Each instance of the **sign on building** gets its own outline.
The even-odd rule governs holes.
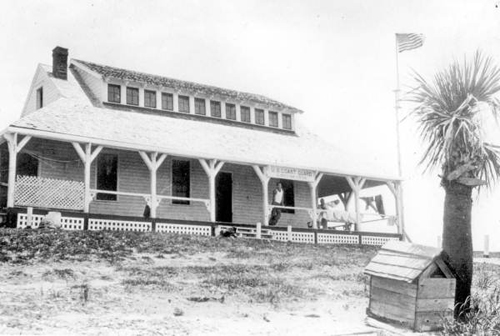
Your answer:
[[[284,179],[301,181],[310,182],[314,182],[316,174],[316,171],[303,169],[283,167],[277,166],[268,166],[266,172],[268,177]]]

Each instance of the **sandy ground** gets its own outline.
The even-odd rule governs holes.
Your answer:
[[[330,295],[324,299],[286,302],[276,305],[268,303],[249,303],[248,299],[235,295],[228,295],[215,291],[213,296],[207,296],[206,290],[198,289],[191,280],[177,281],[177,285],[185,286],[181,292],[135,286],[131,287],[122,284],[126,273],[104,262],[61,262],[21,266],[2,263],[0,273],[0,335],[113,335],[321,335],[370,334],[376,330],[364,324],[365,310],[368,302],[367,298],[334,298]],[[146,256],[136,261],[129,261],[121,267],[143,266],[147,263],[156,267],[166,265],[178,267],[189,266],[231,264],[231,260],[212,254],[198,254],[181,258],[172,256],[162,259]],[[191,297],[207,298],[208,302],[194,302],[187,299]],[[54,274],[54,270],[60,270],[61,275]],[[323,285],[318,281],[317,286]]]

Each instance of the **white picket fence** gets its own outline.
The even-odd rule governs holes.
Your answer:
[[[286,231],[266,228],[272,235],[272,239],[278,241],[314,244],[374,245],[380,246],[391,240],[399,240],[398,236],[386,236],[360,232],[352,234],[346,233],[333,233],[298,230],[294,231],[290,225]],[[132,231],[150,232],[154,229],[151,221],[144,221],[123,219],[88,218],[88,230],[95,230]],[[161,232],[197,235],[212,236],[212,226],[180,223],[165,223],[160,220],[156,224],[155,232]],[[32,228],[38,228],[40,222],[44,216],[34,214],[30,215],[23,213],[18,213],[17,228],[25,228],[29,226]],[[84,230],[84,218],[80,217],[72,217],[62,216],[61,219],[62,228],[70,230]],[[257,231],[259,226],[256,226]]]

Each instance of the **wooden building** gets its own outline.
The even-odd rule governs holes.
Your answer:
[[[443,318],[453,318],[456,279],[452,271],[446,262],[446,257],[443,251],[436,248],[399,241],[390,241],[384,245],[380,251],[365,268],[365,274],[370,275],[370,299],[367,311],[370,316],[395,323],[419,331],[431,331],[441,329]]]
[[[70,213],[62,217],[83,218],[105,216],[104,227],[117,227],[121,221],[144,222],[144,230],[153,230],[156,224],[142,217],[147,204],[150,210],[150,219],[176,225],[197,224],[221,222],[239,224],[267,224],[272,207],[271,193],[277,182],[282,182],[285,191],[283,213],[278,226],[306,229],[309,221],[316,229],[318,197],[337,194],[355,213],[359,224],[362,219],[361,190],[373,186],[386,186],[393,192],[396,211],[393,220],[400,236],[404,233],[399,175],[392,170],[367,164],[361,157],[324,142],[301,125],[297,118],[304,111],[261,95],[246,93],[73,59],[68,62],[68,50],[57,46],[53,51],[53,66],[40,64],[35,73],[21,117],[0,133],[0,207],[20,213],[31,207],[40,213],[49,209]],[[377,244],[385,241],[378,235]]]

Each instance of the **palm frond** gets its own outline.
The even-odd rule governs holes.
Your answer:
[[[424,154],[420,162],[425,171],[435,168],[442,168],[445,176],[460,164],[471,163],[478,167],[472,174],[489,182],[495,182],[500,175],[500,148],[484,142],[480,120],[480,113],[484,113],[483,105],[487,106],[497,121],[500,102],[496,96],[500,90],[500,68],[494,64],[492,57],[484,57],[482,53],[478,51],[470,62],[465,57],[463,62],[455,61],[447,68],[435,74],[431,81],[414,71],[413,76],[416,84],[407,94],[405,101],[413,102],[414,106],[409,115],[415,119],[418,124],[419,135],[425,144]]]

